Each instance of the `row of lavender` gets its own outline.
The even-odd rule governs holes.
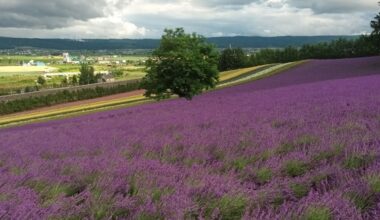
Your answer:
[[[90,115],[77,118],[32,125],[0,131],[0,219],[111,219],[306,219],[375,219],[380,217],[380,77],[380,66],[376,64],[378,57],[336,61],[314,61],[268,79],[213,92],[197,97],[193,101],[175,100]],[[342,79],[346,76],[363,76]]]

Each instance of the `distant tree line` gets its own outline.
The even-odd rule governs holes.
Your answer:
[[[139,82],[123,85],[120,85],[113,87],[108,88],[100,87],[85,89],[74,91],[70,91],[66,90],[59,92],[55,94],[51,94],[43,96],[31,97],[16,100],[0,102],[0,115],[2,115],[19,112],[27,110],[31,110],[36,108],[50,106],[57,104],[59,104],[76,101],[83,100],[105,96],[119,93],[137,90],[139,87]]]
[[[256,53],[251,54],[247,54],[240,48],[229,48],[222,51],[219,61],[219,70],[222,71],[252,66],[274,63],[281,63],[309,59],[328,59],[349,58],[358,57],[379,55],[379,49],[377,41],[377,38],[372,35],[370,36],[362,36],[354,40],[342,39],[335,40],[329,43],[307,44],[299,48],[293,47],[288,47],[281,49],[263,49]]]
[[[72,51],[85,50],[89,53],[98,50],[115,50],[132,49],[139,50],[144,49],[148,50],[157,48],[160,43],[160,39],[87,39],[82,41],[78,41],[67,39],[42,39],[20,38],[14,38],[0,37],[0,49],[11,49],[23,47],[44,48],[54,50],[74,50]],[[238,36],[236,37],[220,37],[206,38],[207,42],[214,44],[220,48],[224,48],[231,44],[246,48],[256,48],[279,47],[283,47],[288,45],[297,46],[309,43],[326,42],[337,39],[340,37],[349,38],[354,38],[357,36],[293,36],[271,37]]]
[[[241,48],[229,48],[222,51],[219,61],[219,70],[222,71],[252,66],[274,63],[281,63],[309,59],[328,59],[349,58],[380,55],[380,13],[378,13],[370,23],[372,30],[371,35],[363,35],[355,39],[342,38],[328,42],[313,44],[306,44],[300,47],[287,47],[283,49],[265,49],[253,54],[245,54]]]

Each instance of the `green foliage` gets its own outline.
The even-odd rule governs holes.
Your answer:
[[[374,44],[377,49],[380,49],[380,13],[374,17],[374,21],[373,19],[370,24],[372,29],[373,29],[371,35],[371,40],[372,40]],[[380,5],[380,2],[379,3]]]
[[[315,162],[319,162],[325,160],[329,160],[333,159],[333,158],[338,156],[343,152],[344,146],[339,144],[335,144],[332,149],[322,151],[317,154],[313,157],[313,159]]]
[[[355,204],[356,208],[362,211],[365,211],[376,205],[376,198],[375,194],[371,193],[365,193],[359,192],[361,193],[355,192],[349,192],[348,195],[349,199]]]
[[[315,162],[316,160],[317,162],[325,160],[329,160],[331,159],[335,157],[333,156],[337,156],[336,155],[334,151],[325,150],[327,151],[323,151],[319,153],[313,158]]]
[[[272,121],[271,125],[272,127],[277,129],[283,127],[287,125],[287,122],[285,121],[275,120],[273,121]]]
[[[282,49],[265,49],[253,54],[249,57],[249,61],[247,65],[253,66],[266,64],[290,62],[308,59],[324,59],[347,58],[378,55],[380,46],[380,36],[379,32],[380,28],[379,21],[380,23],[380,13],[372,24],[376,29],[371,36],[360,36],[359,38],[351,40],[345,39],[339,39],[326,43],[310,44],[306,44],[299,48],[289,47]]]
[[[131,182],[127,193],[128,193],[128,195],[132,197],[137,195],[139,192],[139,190],[135,180],[133,178]]]
[[[120,85],[113,87],[105,88],[101,87],[91,88],[74,91],[69,91],[65,90],[57,93],[43,96],[31,97],[28,98],[9,101],[0,102],[0,115],[2,115],[29,110],[41,107],[50,106],[56,104],[64,103],[88,99],[105,96],[125,92],[132,91],[138,89],[140,83],[132,83],[124,85]]]
[[[331,178],[331,174],[325,173],[321,172],[323,173],[320,173],[312,177],[311,182],[312,185],[315,186],[326,180],[329,180],[327,179]]]
[[[308,220],[332,220],[333,218],[330,209],[326,207],[311,207],[306,210],[305,215],[303,219]]]
[[[163,196],[169,195],[169,194],[173,193],[173,189],[169,188],[157,188],[152,190],[152,201],[156,203],[160,202]]]
[[[283,171],[285,174],[291,177],[295,177],[300,176],[304,174],[305,174],[308,169],[308,165],[304,162],[295,160],[290,160],[284,164]]]
[[[208,219],[210,218],[214,210],[217,209],[219,210],[219,214],[218,219],[232,220],[237,219],[235,220],[240,219],[244,213],[247,203],[247,199],[241,196],[228,196],[226,195],[219,199],[216,199],[212,201],[209,201],[202,205],[202,207],[205,207],[205,218]]]
[[[316,137],[312,135],[301,135],[301,136],[296,139],[296,140],[288,142],[282,142],[280,146],[276,151],[277,154],[286,154],[291,152],[297,149],[298,148],[305,147],[309,147],[314,144],[318,142],[319,139]]]
[[[268,168],[262,168],[258,170],[256,174],[256,177],[259,183],[261,183],[261,184],[269,182],[272,178],[273,175],[271,170]]]
[[[185,219],[210,219],[213,217],[217,219],[241,219],[242,215],[243,215],[248,202],[247,198],[241,195],[225,195],[220,198],[213,197],[207,196],[201,194],[195,195],[195,201],[198,205],[199,210],[194,210],[190,211],[185,214]]]
[[[247,56],[241,48],[229,48],[222,51],[219,61],[219,65],[218,67],[220,71],[223,71],[237,69],[247,66],[248,62]]]
[[[163,217],[159,214],[158,214],[143,213],[139,215],[137,219],[138,220],[162,220],[166,218]]]
[[[75,75],[74,75],[71,80],[71,82],[73,85],[77,85],[78,83],[78,77]]]
[[[86,187],[86,185],[82,184],[73,184],[68,186],[64,189],[64,191],[65,195],[69,197],[72,196],[73,196],[82,192]]]
[[[369,177],[368,178],[368,184],[373,192],[376,193],[380,193],[380,175],[373,175]]]
[[[271,202],[272,205],[276,208],[283,204],[285,200],[284,196],[280,193],[279,194],[275,196]]]
[[[251,162],[249,158],[241,157],[242,158],[238,158],[233,161],[232,162],[232,166],[235,171],[241,171]]]
[[[27,186],[28,186],[32,189],[39,194],[41,201],[43,205],[48,205],[56,201],[56,199],[61,195],[65,195],[63,196],[69,197],[81,192],[85,189],[85,185],[80,187],[72,185],[52,184],[42,181],[34,180],[36,181],[31,181],[27,182]]]
[[[312,145],[318,142],[319,140],[318,138],[312,135],[305,134],[307,135],[302,135],[296,139],[295,144],[298,146],[303,146],[307,147]]]
[[[26,93],[37,91],[39,90],[37,86],[26,86],[24,90],[25,94]]]
[[[284,142],[280,144],[279,148],[276,149],[276,153],[279,154],[283,155],[293,151],[295,150],[295,145],[292,143],[288,142]]]
[[[147,69],[147,73],[140,86],[146,90],[145,96],[154,98],[158,100],[168,98],[174,94],[190,100],[194,96],[199,94],[206,89],[214,88],[218,80],[218,72],[217,68],[218,58],[218,54],[214,47],[206,42],[202,36],[195,34],[186,34],[183,28],[178,28],[174,30],[166,29],[165,33],[162,37],[160,45],[153,53],[151,58],[146,63]]]
[[[37,83],[41,85],[45,85],[46,84],[46,80],[43,76],[39,76],[37,79]]]
[[[89,65],[85,63],[82,63],[80,69],[79,84],[82,85],[97,83],[99,76],[94,74],[95,70],[94,67]]]
[[[241,219],[242,216],[244,212],[246,206],[247,200],[243,197],[238,196],[234,197],[225,196],[220,200],[218,205],[220,212],[221,218],[224,219]]]
[[[358,169],[363,167],[367,165],[371,162],[372,159],[369,156],[365,155],[350,155],[349,157],[344,160],[343,165],[345,168],[350,169]]]
[[[67,78],[65,76],[61,81],[61,85],[63,86],[67,86],[69,83]]]
[[[307,185],[303,184],[291,184],[291,186],[290,187],[295,196],[299,199],[307,195],[310,189],[311,188]]]
[[[118,77],[122,77],[124,74],[124,70],[120,68],[114,68],[110,71],[113,76]]]

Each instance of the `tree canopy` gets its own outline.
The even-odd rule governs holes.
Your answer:
[[[144,95],[158,100],[168,98],[174,94],[189,100],[194,96],[200,94],[204,90],[214,88],[218,81],[218,53],[214,46],[206,42],[204,37],[195,33],[191,34],[186,34],[183,28],[178,28],[174,30],[170,29],[165,29],[159,47],[153,51],[152,56],[146,63],[147,69],[147,74],[143,79],[141,85],[146,91]]]
[[[222,71],[236,69],[241,68],[247,66],[248,62],[247,57],[242,48],[229,48],[222,51],[219,62],[219,70]]]
[[[97,82],[98,78],[98,76],[94,74],[95,70],[94,67],[89,65],[85,63],[82,63],[80,68],[79,83],[81,85],[92,84]]]
[[[380,49],[380,13],[378,14],[377,14],[371,22],[371,28],[373,29],[371,35],[371,39],[372,37],[373,42],[377,49]],[[380,6],[380,1],[379,4]]]
[[[37,79],[37,83],[43,86],[44,85],[46,84],[46,80],[43,76],[39,76]]]

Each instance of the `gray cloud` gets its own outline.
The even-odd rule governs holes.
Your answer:
[[[220,7],[237,6],[241,6],[248,5],[255,2],[259,2],[262,0],[206,0],[208,1],[202,0],[192,0],[193,3],[204,6],[209,7]]]
[[[308,8],[312,10],[316,13],[346,13],[357,12],[370,11],[377,8],[377,0],[349,0],[351,1],[345,0],[303,0],[287,0],[288,3],[293,6],[299,8]]]
[[[80,20],[85,21],[92,18],[100,17],[104,15],[103,10],[106,4],[105,0],[90,0],[92,1],[84,0],[42,0],[38,1],[32,0],[0,0],[0,27],[25,27],[54,28],[68,26],[74,20]]]
[[[92,38],[159,38],[164,28],[184,27],[189,32],[195,32],[207,36],[258,35],[265,36],[288,35],[311,35],[354,34],[368,33],[370,31],[369,22],[378,11],[377,0],[207,0],[86,0],[0,0],[0,35],[18,37]]]

